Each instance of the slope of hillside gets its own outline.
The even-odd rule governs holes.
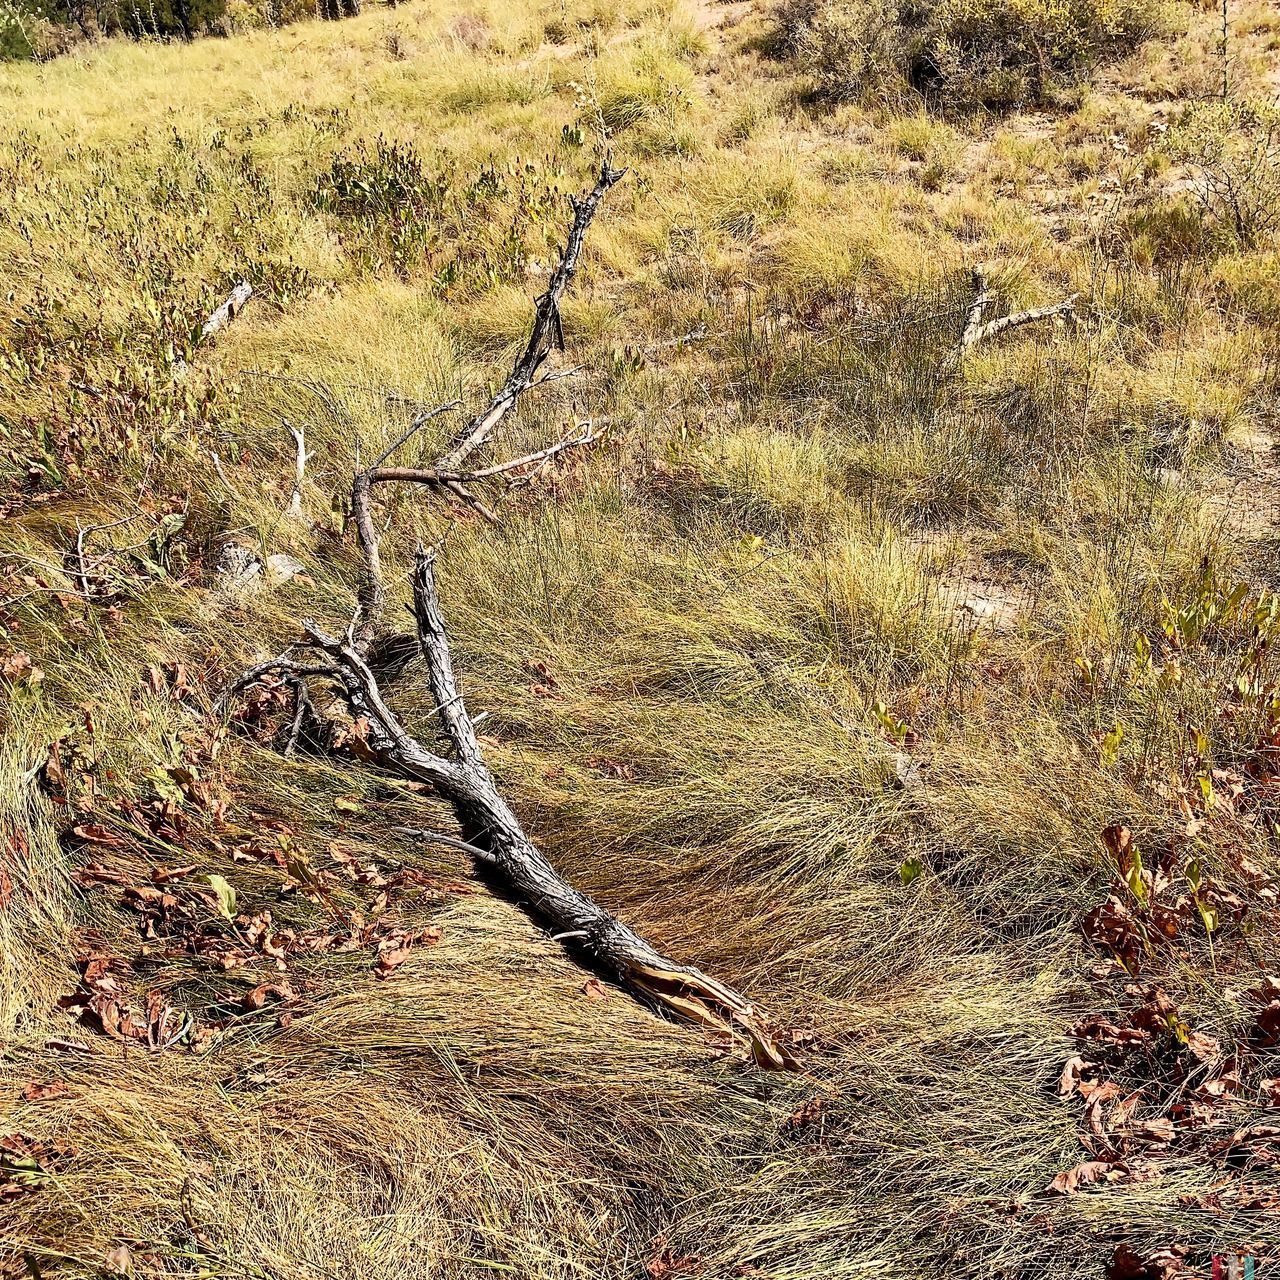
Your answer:
[[[1207,1275],[1212,1254],[1238,1249],[1280,1268],[1280,962],[1275,461],[1277,298],[1274,13],[1233,11],[1224,102],[1217,15],[1175,4],[1142,47],[998,114],[958,115],[899,81],[858,95],[813,51],[833,8],[565,0],[443,0],[182,46],[105,41],[43,66],[0,67],[10,129],[0,141],[0,698],[0,1268],[8,1275],[711,1277]],[[476,489],[497,523],[449,492],[385,485],[375,499],[385,579],[399,614],[417,542],[439,545],[441,598],[467,702],[504,793],[556,867],[659,947],[757,1000],[800,1069],[762,1072],[740,1041],[663,1018],[591,972],[453,846],[411,832],[458,830],[440,798],[380,771],[320,680],[310,695],[341,727],[335,741],[294,740],[294,690],[277,683],[219,702],[240,671],[299,639],[303,618],[339,633],[353,616],[363,567],[349,508],[352,477],[431,405],[481,406],[506,375],[566,237],[569,194],[589,189],[606,150],[629,173],[604,199],[562,312],[566,348],[493,442],[496,463],[594,427],[602,439]],[[424,740],[435,741],[432,693],[412,657],[384,669],[383,692]],[[426,466],[461,419],[432,419],[398,457]],[[253,298],[213,337],[200,326],[241,280]],[[1055,314],[980,334],[977,324],[1042,306]],[[310,455],[296,487],[295,429]]]

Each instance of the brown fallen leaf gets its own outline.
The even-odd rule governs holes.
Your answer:
[[[1170,1280],[1182,1273],[1182,1263],[1188,1251],[1186,1247],[1179,1245],[1166,1246],[1144,1256],[1139,1254],[1129,1246],[1123,1244],[1116,1247],[1105,1274],[1106,1280]]]
[[[1251,1037],[1252,1042],[1259,1047],[1268,1048],[1280,1044],[1280,999],[1273,999],[1257,1014]]]
[[[1068,1059],[1062,1070],[1059,1081],[1058,1092],[1060,1097],[1069,1097],[1079,1085],[1085,1073],[1093,1069],[1094,1064],[1081,1056],[1077,1055]]]
[[[660,1235],[654,1242],[655,1252],[647,1262],[645,1272],[649,1280],[670,1280],[674,1277],[699,1275],[703,1269],[703,1263],[701,1257],[695,1254],[681,1254],[667,1245],[666,1237]]]
[[[42,670],[25,651],[14,651],[0,661],[0,675],[14,683],[24,682],[33,686],[40,683],[45,675]]]
[[[593,977],[582,984],[582,992],[590,999],[594,1001],[604,1001],[608,999],[607,987],[597,978]]]
[[[1081,1187],[1097,1182],[1116,1182],[1129,1178],[1129,1170],[1123,1165],[1117,1162],[1102,1160],[1088,1160],[1057,1174],[1046,1189],[1046,1194],[1069,1195],[1077,1193]]]
[[[1165,1116],[1132,1123],[1126,1134],[1126,1138],[1154,1146],[1165,1146],[1173,1141],[1176,1132],[1174,1122]]]
[[[296,999],[296,993],[288,982],[277,982],[275,983],[264,983],[254,988],[245,995],[242,1002],[245,1008],[251,1011],[261,1010],[268,1001],[286,1002]]]
[[[151,870],[151,879],[154,884],[165,884],[185,878],[193,873],[196,869],[196,863],[173,868],[156,867]]]
[[[71,1091],[69,1086],[65,1082],[59,1081],[40,1082],[32,1081],[23,1088],[22,1096],[25,1101],[33,1103],[68,1095]]]

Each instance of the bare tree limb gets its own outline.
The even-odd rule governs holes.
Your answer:
[[[427,424],[443,414],[461,408],[461,401],[455,400],[428,410],[420,411],[414,415],[408,428],[394,441],[384,449],[367,470],[375,471]]]
[[[284,425],[294,440],[296,453],[295,474],[295,483],[286,513],[292,518],[301,519],[303,514],[301,505],[306,463],[313,456],[306,451],[304,429],[295,428],[286,418]]]
[[[1074,314],[1075,305],[1079,295],[1073,294],[1058,303],[1023,311],[984,321],[984,316],[995,295],[989,290],[985,271],[976,267],[971,274],[975,295],[959,340],[945,360],[946,368],[957,369],[966,354],[982,343],[996,337],[1007,330],[1043,321]]]
[[[202,326],[201,339],[207,340],[226,326],[241,311],[252,295],[253,291],[252,285],[246,281],[241,281],[233,289],[224,303],[211,313]]]
[[[989,291],[985,272],[979,267],[974,267],[971,277],[975,295],[969,311],[959,344],[962,351],[971,347],[979,340],[978,336],[983,324],[983,315],[994,299],[994,295]]]
[[[525,346],[504,383],[485,410],[470,422],[438,462],[440,470],[457,471],[467,458],[486,443],[496,428],[516,404],[520,395],[530,387],[552,344],[563,350],[563,333],[559,308],[562,297],[575,276],[585,236],[599,206],[609,189],[623,177],[626,171],[613,169],[606,158],[594,186],[584,197],[571,199],[575,215],[561,258],[550,279],[547,290],[536,300],[534,320]]]
[[[499,791],[486,763],[457,682],[434,577],[434,557],[419,549],[413,577],[414,611],[430,686],[444,728],[458,758],[454,770],[436,784],[455,807],[466,843],[490,851],[493,869],[539,918],[564,936],[572,936],[593,961],[626,986],[672,1012],[736,1036],[747,1036],[759,1065],[778,1068],[795,1065],[789,1054],[778,1044],[754,1007],[739,993],[695,969],[670,960],[600,906],[565,881],[531,841]],[[396,752],[389,752],[387,762],[397,764]]]
[[[366,567],[357,597],[356,645],[366,653],[381,627],[386,601],[376,527],[371,512],[371,495],[374,484],[401,481],[442,487],[489,522],[498,523],[494,510],[466,488],[466,483],[501,473],[491,469],[481,475],[462,472],[462,464],[487,442],[524,392],[543,382],[574,375],[577,368],[536,376],[552,345],[564,346],[558,305],[576,274],[586,233],[607,191],[623,177],[626,170],[615,170],[605,159],[594,187],[581,198],[571,197],[574,216],[563,252],[544,293],[535,300],[534,318],[526,344],[503,385],[483,412],[469,422],[434,468],[385,468],[385,461],[430,420],[454,404],[416,417],[407,430],[353,479],[351,495],[352,516]],[[548,460],[574,443],[561,442],[539,459],[532,456],[503,467],[511,471],[528,462]]]
[[[1007,330],[1042,321],[1074,314],[1075,304],[1078,299],[1079,294],[1074,294],[1055,304],[1033,308],[985,322],[971,345],[975,345],[995,337]]]
[[[580,434],[506,462],[468,471],[461,464],[487,443],[497,426],[530,386],[574,371],[536,377],[551,344],[564,345],[558,305],[575,273],[585,233],[604,194],[624,175],[605,162],[593,190],[573,203],[575,216],[565,249],[545,293],[536,300],[534,320],[526,346],[487,409],[471,421],[433,468],[392,467],[384,464],[424,423],[418,421],[353,480],[351,504],[366,571],[358,596],[357,622],[339,639],[306,622],[307,644],[325,655],[328,663],[304,663],[288,652],[245,671],[219,703],[223,709],[230,697],[268,675],[282,675],[295,684],[297,702],[285,752],[295,749],[307,705],[303,682],[311,674],[337,682],[351,712],[369,726],[365,740],[380,766],[409,780],[429,783],[453,808],[461,830],[459,838],[411,828],[412,834],[465,850],[561,939],[630,990],[663,1009],[748,1042],[759,1065],[780,1070],[798,1065],[751,1003],[738,992],[695,968],[671,961],[597,903],[565,881],[528,836],[490,773],[457,680],[435,582],[433,556],[419,548],[412,579],[414,616],[433,701],[454,759],[429,749],[405,728],[386,701],[367,659],[386,604],[371,493],[377,483],[405,482],[441,486],[494,518],[465,485],[545,464],[566,450],[598,439],[588,423]]]
[[[748,1042],[760,1066],[781,1070],[798,1065],[776,1038],[759,1012],[742,994],[695,968],[671,960],[560,875],[531,840],[501,793],[487,765],[457,680],[436,587],[433,556],[419,549],[413,575],[413,609],[432,698],[455,758],[451,760],[427,748],[405,728],[386,701],[351,632],[341,639],[328,635],[311,623],[304,624],[310,644],[327,655],[332,664],[318,670],[341,684],[352,712],[369,722],[368,743],[379,765],[408,780],[428,782],[453,807],[462,833],[459,838],[411,828],[409,833],[465,850],[562,940],[570,943],[595,966],[647,1001],[680,1017]],[[260,665],[243,675],[232,689],[241,689],[270,672],[300,677],[307,667],[284,656]]]
[[[374,483],[394,481],[443,485],[450,482],[470,483],[510,473],[526,466],[548,462],[569,449],[586,446],[599,440],[603,432],[592,432],[588,423],[587,429],[578,435],[565,438],[553,445],[483,469],[465,472],[450,472],[432,468],[380,467],[371,474]]]

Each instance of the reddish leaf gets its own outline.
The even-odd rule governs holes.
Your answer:
[[[1081,1187],[1097,1182],[1114,1182],[1122,1180],[1130,1176],[1127,1168],[1115,1162],[1102,1160],[1090,1160],[1057,1174],[1046,1189],[1048,1194],[1069,1195],[1077,1193]]]
[[[261,1010],[269,1000],[284,1002],[296,999],[296,994],[290,984],[286,982],[263,983],[249,991],[243,998],[243,1004],[246,1009],[253,1011]]]
[[[1071,1095],[1079,1085],[1084,1074],[1093,1069],[1093,1064],[1083,1057],[1077,1055],[1068,1059],[1063,1068],[1060,1076],[1058,1091],[1060,1096],[1065,1098]]]
[[[1128,1245],[1118,1245],[1114,1252],[1105,1274],[1107,1280],[1171,1280],[1182,1272],[1182,1262],[1188,1251],[1184,1246],[1171,1245],[1144,1256],[1140,1255]]]
[[[68,1085],[64,1082],[60,1081],[40,1082],[32,1081],[25,1086],[22,1092],[22,1096],[25,1101],[33,1103],[68,1095],[71,1091]]]

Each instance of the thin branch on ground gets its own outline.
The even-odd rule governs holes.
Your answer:
[[[948,355],[946,365],[950,368],[957,368],[968,353],[984,342],[996,337],[1005,331],[1040,322],[1074,315],[1078,294],[1073,294],[1057,303],[1025,310],[989,320],[984,320],[984,315],[996,296],[990,291],[985,271],[976,267],[971,274],[975,295],[968,312],[965,324],[957,344]]]
[[[459,838],[411,827],[411,834],[464,849],[559,939],[569,944],[594,967],[656,1007],[747,1043],[758,1065],[776,1070],[797,1066],[756,1008],[741,993],[694,968],[671,960],[560,875],[531,840],[500,791],[487,763],[457,680],[435,580],[433,555],[419,548],[413,573],[413,612],[434,706],[454,755],[451,760],[426,747],[406,729],[384,698],[376,677],[357,648],[354,630],[338,639],[309,622],[304,625],[309,644],[324,653],[332,664],[318,669],[342,688],[350,711],[368,725],[367,742],[378,765],[409,781],[427,783],[453,807],[461,832]],[[284,655],[246,672],[232,688],[239,691],[268,673],[299,678],[307,667]]]
[[[239,313],[248,302],[253,293],[252,285],[246,281],[241,281],[232,290],[228,297],[215,311],[211,313],[202,326],[201,339],[207,340],[229,324]]]

